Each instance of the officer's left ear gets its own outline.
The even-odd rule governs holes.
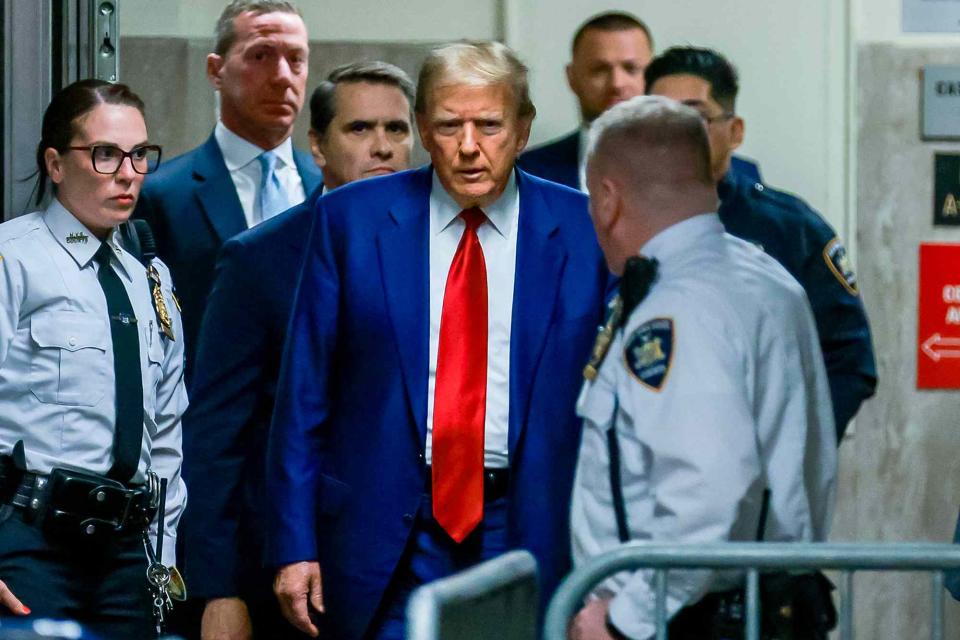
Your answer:
[[[49,146],[44,153],[44,160],[48,177],[53,184],[60,184],[63,179],[63,158],[57,150]]]

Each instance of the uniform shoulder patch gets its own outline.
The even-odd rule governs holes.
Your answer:
[[[857,296],[859,292],[855,273],[846,249],[837,236],[828,242],[823,251],[823,257],[829,269],[847,291],[852,295]]]
[[[665,383],[671,367],[673,350],[674,326],[672,318],[656,318],[648,321],[632,332],[626,343],[623,356],[627,369],[638,382],[655,391],[660,391]]]

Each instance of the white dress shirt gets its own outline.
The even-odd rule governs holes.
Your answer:
[[[574,564],[620,546],[610,484],[607,429],[615,427],[620,449],[620,473],[630,539],[689,544],[755,540],[764,487],[771,491],[765,541],[824,541],[828,534],[836,471],[836,443],[829,389],[813,316],[802,288],[778,263],[751,244],[726,234],[717,215],[708,213],[673,225],[650,240],[640,252],[659,261],[658,275],[646,299],[639,304],[613,342],[595,381],[586,383],[577,406],[584,424],[571,510]],[[609,608],[612,623],[629,638],[646,639],[655,635],[655,595],[651,570],[613,575],[601,588],[615,594]],[[709,591],[723,590],[740,584],[740,574],[702,570],[669,572],[666,613],[671,616]]]
[[[30,213],[0,225],[0,453],[9,454],[18,440],[23,440],[28,471],[45,474],[57,467],[67,467],[104,475],[113,465],[116,408],[113,351],[107,304],[97,274],[99,267],[93,257],[101,243],[55,198],[46,211]],[[175,559],[176,527],[186,503],[186,489],[181,477],[181,417],[188,403],[183,378],[183,342],[180,315],[174,301],[169,270],[158,260],[153,260],[161,279],[161,290],[173,322],[174,341],[161,335],[144,266],[121,246],[116,232],[107,241],[113,251],[112,264],[128,295],[137,320],[143,388],[144,425],[139,464],[132,483],[142,483],[149,468],[168,481],[163,560],[172,564]]]
[[[262,175],[260,164],[257,159],[265,150],[239,136],[228,129],[222,122],[218,120],[214,134],[233,182],[244,213],[248,228],[253,226],[263,218],[259,211],[259,191]],[[306,196],[300,175],[294,161],[292,141],[289,137],[273,150],[277,157],[275,172],[289,200],[289,207],[304,202]]]
[[[519,211],[519,194],[513,172],[504,191],[497,201],[483,210],[488,220],[478,228],[477,233],[483,251],[487,274],[488,298],[488,347],[484,453],[485,468],[506,468],[508,463],[510,347]],[[432,463],[432,437],[437,365],[442,309],[448,273],[466,224],[459,216],[462,210],[445,190],[434,173],[430,199],[429,259],[430,279],[430,327],[426,459],[427,465]]]
[[[578,170],[579,190],[585,194],[589,195],[586,177],[586,155],[588,143],[590,124],[583,123],[579,130],[578,155]]]

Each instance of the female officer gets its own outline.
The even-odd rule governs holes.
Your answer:
[[[174,564],[175,529],[187,498],[181,478],[181,416],[187,404],[182,375],[183,356],[179,317],[166,267],[155,260],[143,265],[120,230],[135,207],[144,175],[157,169],[161,149],[148,141],[141,100],[125,85],[83,79],[58,92],[45,112],[37,155],[40,203],[49,180],[54,196],[47,208],[0,224],[0,455],[0,600],[2,613],[76,619],[105,638],[142,638],[153,636],[152,596],[146,580],[147,549],[162,557],[155,567]],[[164,515],[156,548],[157,517],[150,526],[150,538],[143,533],[155,510]],[[158,477],[167,480],[161,492]]]

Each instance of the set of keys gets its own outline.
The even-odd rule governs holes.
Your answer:
[[[151,505],[157,509],[158,534],[155,550],[151,544],[148,527],[143,528],[142,538],[148,562],[146,577],[152,601],[153,612],[158,636],[163,633],[167,615],[173,610],[173,600],[182,601],[186,600],[186,590],[184,581],[176,567],[168,567],[162,563],[162,543],[165,511],[167,480],[158,478],[151,470],[148,474],[148,483],[151,488]],[[158,485],[160,490],[154,490]]]

